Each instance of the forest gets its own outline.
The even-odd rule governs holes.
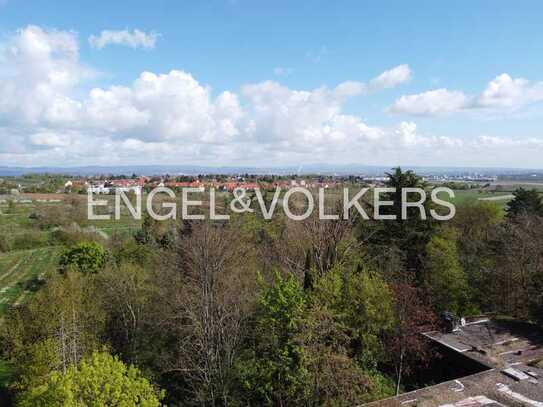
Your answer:
[[[42,286],[22,304],[8,308],[0,325],[0,356],[10,368],[10,381],[0,396],[8,405],[25,406],[264,406],[354,406],[434,383],[424,373],[438,356],[420,333],[438,328],[444,311],[460,316],[491,315],[543,325],[543,201],[538,191],[519,188],[505,209],[490,201],[468,201],[457,205],[453,220],[421,219],[418,208],[408,208],[408,218],[402,221],[402,188],[433,188],[414,173],[396,168],[390,174],[385,186],[396,189],[385,197],[395,204],[383,209],[397,215],[396,220],[367,220],[353,214],[349,219],[320,220],[317,213],[302,221],[293,221],[280,214],[267,221],[259,211],[232,216],[228,222],[205,220],[156,221],[147,216],[138,230],[105,238],[100,234],[83,233],[78,229],[65,229],[58,238],[60,251]],[[69,210],[54,210],[36,215],[34,220],[43,230],[82,220],[84,208],[73,201]],[[372,213],[371,198],[364,202],[366,212]]]

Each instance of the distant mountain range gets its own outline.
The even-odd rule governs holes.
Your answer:
[[[377,176],[391,170],[391,166],[340,165],[315,164],[301,166],[267,167],[204,166],[186,165],[141,165],[107,166],[54,167],[16,167],[0,166],[0,176],[20,176],[26,174],[58,174],[80,176],[107,175],[163,175],[167,174],[173,175],[223,174],[228,175],[245,174],[272,175],[305,175],[309,174],[332,175],[358,175]],[[427,167],[407,166],[403,169],[411,169],[422,175],[467,175],[471,174],[488,175],[543,174],[543,170],[537,170],[506,168],[464,167]]]

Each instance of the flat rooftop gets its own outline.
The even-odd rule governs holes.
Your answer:
[[[501,368],[520,363],[529,363],[543,358],[543,334],[540,329],[533,325],[511,320],[494,320],[483,318],[469,321],[457,330],[448,333],[437,331],[424,333],[425,336],[437,343],[474,360],[490,368]]]
[[[540,329],[530,324],[509,320],[495,320],[484,318],[470,319],[465,325],[452,332],[435,331],[424,333],[426,337],[438,344],[447,348],[462,356],[472,359],[487,367],[488,370],[399,395],[399,396],[370,403],[366,406],[377,407],[415,406],[419,407],[434,406],[444,407],[511,406],[520,406],[543,407],[543,335]]]

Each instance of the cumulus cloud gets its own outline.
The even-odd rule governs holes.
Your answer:
[[[157,75],[146,71],[129,87],[113,86],[108,89],[93,88],[82,106],[82,116],[100,130],[110,133],[115,137],[135,136],[145,140],[169,140],[173,139],[197,142],[226,142],[239,133],[237,122],[243,115],[236,95],[226,91],[213,98],[210,93],[210,89],[201,85],[189,73],[174,70],[169,73]]]
[[[409,65],[403,64],[390,69],[385,71],[371,81],[370,86],[377,89],[386,88],[391,88],[408,81],[411,79],[411,71]]]
[[[130,47],[135,49],[138,48],[151,49],[155,47],[159,34],[152,32],[147,33],[134,28],[132,32],[125,30],[104,30],[98,35],[91,35],[88,40],[90,45],[94,48],[101,49],[108,45],[121,45]]]
[[[70,32],[63,32],[52,30],[46,31],[36,26],[29,26],[18,31],[4,49],[2,57],[4,61],[5,70],[0,79],[0,115],[4,120],[23,121],[31,123],[50,120],[54,121],[70,117],[77,106],[76,102],[67,97],[71,91],[83,78],[91,75],[91,71],[79,63],[79,48],[75,34]]]
[[[287,164],[295,162],[362,162],[370,164],[400,163],[408,157],[419,164],[427,164],[428,160],[449,159],[456,153],[468,158],[472,151],[490,150],[499,155],[501,150],[526,151],[540,158],[543,143],[537,143],[538,139],[524,140],[480,138],[467,142],[457,137],[441,137],[419,130],[415,122],[407,121],[386,127],[371,124],[357,115],[346,112],[345,106],[351,98],[404,83],[411,75],[409,66],[402,65],[388,70],[368,82],[346,81],[333,86],[323,86],[313,89],[293,89],[275,81],[266,81],[244,85],[239,91],[214,92],[210,86],[201,83],[190,73],[178,69],[164,73],[142,72],[130,85],[93,88],[85,93],[85,80],[94,73],[80,62],[77,35],[73,32],[48,30],[35,26],[29,26],[16,32],[0,49],[2,68],[0,72],[0,162],[10,165],[57,165],[200,162],[225,164],[238,162],[252,165]],[[478,106],[514,106],[540,100],[541,84],[499,76],[476,98],[443,89],[425,94],[415,100],[407,96],[400,98],[399,111],[417,104],[416,115],[428,112],[451,112]]]
[[[498,76],[492,81],[487,86],[481,94],[477,98],[474,105],[475,107],[490,108],[518,108],[531,103],[538,102],[543,100],[543,82],[531,82],[522,78],[513,79],[512,77],[505,73]]]
[[[436,115],[477,109],[490,111],[503,110],[517,110],[529,104],[543,101],[543,82],[532,82],[523,78],[512,78],[509,74],[503,73],[487,84],[486,88],[478,95],[469,96],[460,91],[451,91],[443,88],[412,95],[406,95],[399,97],[388,110],[394,113],[403,113],[415,115]]]
[[[332,89],[323,87],[310,91],[293,90],[276,82],[267,81],[261,83],[243,86],[242,94],[249,102],[247,107],[251,125],[251,135],[260,142],[297,150],[326,145],[330,148],[342,146],[334,143],[341,142],[354,142],[366,139],[375,139],[380,137],[380,130],[369,127],[357,117],[343,114],[342,105],[344,98],[358,94],[363,89],[357,82],[345,82]]]
[[[450,91],[444,88],[442,88],[418,94],[410,95],[405,95],[396,100],[389,110],[394,113],[405,113],[415,115],[434,115],[455,112],[463,109],[467,106],[469,101],[468,97],[461,92],[455,91]]]

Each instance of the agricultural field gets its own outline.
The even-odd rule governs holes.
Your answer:
[[[121,206],[121,219],[115,221],[113,213],[110,220],[87,220],[86,195],[50,194],[25,194],[11,204],[8,204],[10,197],[0,196],[0,236],[5,236],[14,242],[22,235],[32,234],[33,240],[37,240],[40,245],[46,245],[51,231],[47,228],[40,228],[33,216],[49,209],[53,211],[57,209],[58,214],[68,216],[68,212],[73,202],[77,202],[79,207],[80,215],[79,219],[67,219],[67,223],[76,222],[83,227],[92,226],[110,235],[116,232],[126,233],[136,230],[140,227],[141,221],[132,218],[124,205]],[[98,199],[107,199],[112,205],[114,197],[106,196]]]
[[[470,202],[481,201],[488,201],[496,203],[496,204],[505,208],[506,204],[513,198],[510,192],[495,192],[483,191],[476,189],[471,189],[469,190],[454,190],[455,196],[456,197],[451,200],[454,204],[459,205]]]
[[[120,220],[90,221],[86,220],[86,196],[71,196],[64,194],[26,194],[9,203],[10,197],[0,196],[0,316],[11,305],[19,305],[42,284],[47,273],[56,268],[59,254],[67,243],[58,237],[59,230],[66,230],[85,236],[86,233],[97,235],[106,241],[114,234],[128,235],[139,229],[141,222],[130,217],[127,210],[123,207]],[[40,217],[50,218],[54,221],[58,217],[64,217],[64,226],[49,226]],[[78,213],[73,209],[74,205],[78,208]],[[112,200],[112,196],[105,199]]]
[[[25,300],[28,295],[37,290],[44,281],[47,273],[55,270],[57,263],[59,247],[47,247],[27,250],[13,251],[0,255],[0,315],[9,305],[19,305]]]

